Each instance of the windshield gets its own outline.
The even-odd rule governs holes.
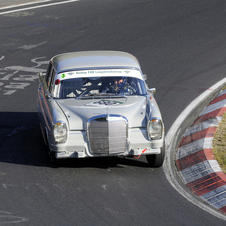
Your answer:
[[[55,98],[78,98],[90,96],[108,96],[121,95],[125,96],[134,95],[146,95],[146,90],[144,81],[138,78],[134,77],[126,77],[122,76],[122,77],[117,76],[115,77],[86,77],[74,78],[61,80],[56,80],[55,83],[54,94]]]

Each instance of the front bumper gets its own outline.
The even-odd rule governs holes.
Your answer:
[[[57,159],[64,158],[79,158],[92,157],[115,156],[125,156],[142,155],[155,154],[159,154],[164,143],[164,134],[161,140],[149,140],[148,138],[146,129],[133,128],[128,130],[127,146],[125,152],[121,153],[107,154],[92,154],[90,151],[89,144],[86,131],[69,131],[68,138],[66,143],[58,144],[54,144],[54,140],[52,143],[50,138],[49,144],[51,151],[55,152],[55,155]],[[146,150],[143,154],[142,152],[145,148]]]

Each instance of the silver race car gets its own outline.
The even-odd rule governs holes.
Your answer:
[[[133,156],[137,158],[144,154],[151,167],[160,167],[163,163],[165,154],[164,135],[164,126],[158,106],[153,96],[155,92],[154,88],[148,89],[145,79],[140,67],[139,63],[135,57],[128,53],[115,51],[85,51],[83,52],[75,52],[57,55],[50,60],[46,74],[39,73],[38,104],[38,111],[41,129],[45,143],[48,147],[50,159],[54,162],[58,159],[67,158],[102,157],[111,156]]]

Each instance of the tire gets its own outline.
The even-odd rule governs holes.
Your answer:
[[[55,152],[54,152],[49,149],[49,146],[48,149],[48,155],[51,162],[52,163],[55,165],[57,165],[58,161],[58,160],[55,156]]]
[[[47,135],[45,132],[46,144],[48,153],[49,159],[51,162],[52,163],[55,165],[57,165],[58,161],[58,160],[55,156],[55,152],[51,151],[49,147],[49,144]]]
[[[161,167],[164,161],[165,155],[165,142],[163,146],[161,149],[161,153],[159,154],[150,155],[146,155],[146,158],[148,163],[150,167]]]

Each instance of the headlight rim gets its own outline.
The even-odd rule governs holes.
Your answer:
[[[67,141],[68,133],[67,125],[64,121],[58,120],[60,121],[56,121],[53,126],[53,133],[54,139],[56,143],[65,143]],[[56,135],[57,137],[55,130],[57,125],[63,125],[64,128],[66,133],[62,138],[57,138]]]
[[[152,117],[149,121],[147,125],[147,130],[149,139],[152,140],[158,140],[162,139],[163,135],[163,131],[164,131],[162,119],[158,117]],[[152,135],[154,133],[151,133],[150,128],[152,122],[155,122],[153,121],[158,121],[160,123],[161,127],[159,134],[159,136],[155,137]]]

